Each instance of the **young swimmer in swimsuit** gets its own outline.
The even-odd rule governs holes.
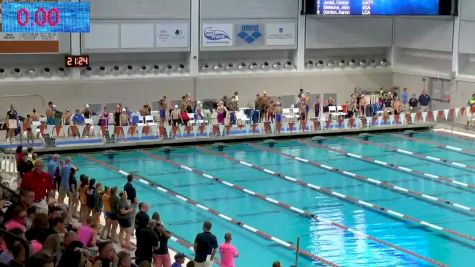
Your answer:
[[[159,101],[159,109],[160,123],[160,127],[163,127],[166,120],[166,113],[168,106],[166,98],[166,96],[162,96],[164,97]]]
[[[219,103],[217,110],[217,118],[218,124],[223,125],[224,125],[225,120],[227,112],[228,112],[227,108],[224,105],[224,101],[221,100]]]
[[[281,123],[282,121],[282,115],[283,111],[282,104],[281,102],[277,102],[275,105],[274,111],[275,113],[275,119],[276,123]]]

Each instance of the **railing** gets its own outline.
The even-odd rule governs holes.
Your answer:
[[[0,174],[6,173],[11,174],[16,174],[17,172],[16,159],[14,154],[0,153]]]

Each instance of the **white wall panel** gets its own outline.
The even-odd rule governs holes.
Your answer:
[[[408,18],[397,18],[395,21],[395,45],[398,47],[416,49],[437,51],[452,52],[453,27],[453,20],[439,19],[432,19],[422,18],[418,19]]]
[[[114,23],[95,23],[91,22],[90,28],[90,32],[83,35],[85,39],[85,49],[102,49],[115,48],[119,48],[119,25]]]
[[[459,16],[460,15],[462,20],[475,20],[475,0],[459,0],[460,12]]]
[[[459,52],[463,54],[475,54],[475,21],[461,21],[460,26],[459,48]]]
[[[154,24],[148,23],[149,24],[143,23],[132,23],[130,24],[121,24],[121,48],[154,48]]]
[[[189,19],[190,15],[190,0],[96,0],[90,1],[91,5],[91,19],[116,19],[120,20],[137,19]]]
[[[373,47],[390,47],[392,43],[392,20],[389,18],[328,18],[324,19],[312,17],[308,17],[307,26],[306,47],[313,49],[336,48],[350,48]]]
[[[232,18],[234,19],[243,18],[297,18],[299,14],[299,0],[238,0],[240,1],[232,0],[201,0],[201,19],[225,19]]]

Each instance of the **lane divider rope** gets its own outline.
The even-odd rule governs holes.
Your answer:
[[[473,156],[475,156],[475,150],[472,150],[453,146],[447,145],[442,145],[436,142],[420,138],[411,137],[400,134],[391,134],[391,136],[393,136],[411,141],[428,144],[434,146],[441,148],[459,153],[468,155]]]
[[[468,165],[461,163],[453,161],[427,155],[422,153],[410,151],[405,149],[400,149],[396,147],[392,146],[386,145],[372,141],[367,141],[352,137],[343,137],[346,139],[352,141],[370,145],[382,148],[393,152],[410,156],[420,159],[429,161],[434,162],[448,166],[470,171],[470,169],[475,170],[475,165]]]
[[[289,250],[296,251],[297,247],[288,242],[282,240],[269,234],[237,220],[230,217],[218,211],[199,203],[198,202],[180,194],[143,176],[136,174],[133,175],[138,179],[138,181],[160,191],[194,206],[224,220],[247,230],[260,237],[274,242]],[[312,260],[316,260],[330,266],[338,267],[338,265],[324,258],[314,254],[306,250],[300,249],[297,252],[303,256]],[[83,154],[82,157],[98,164],[108,169],[112,170],[127,177],[128,173],[116,167],[100,160],[94,158],[88,155]]]
[[[450,130],[442,128],[437,128],[439,129],[433,129],[432,132],[438,135],[454,138],[459,140],[468,141],[472,142],[475,141],[475,135],[473,134],[463,132],[452,130]]]
[[[344,231],[348,231],[358,236],[371,240],[375,242],[392,248],[438,266],[447,266],[445,264],[412,251],[367,234],[334,221],[320,217],[308,211],[296,208],[290,205],[266,196],[262,194],[256,193],[254,196],[262,200],[264,200],[273,204],[292,211],[302,216],[311,218],[323,223],[334,226]],[[268,169],[243,161],[231,157],[225,154],[216,152],[204,147],[196,147],[202,152],[234,162],[277,177],[282,178],[280,174]],[[235,185],[231,185],[232,188],[242,191],[242,187]],[[204,176],[203,172],[199,170],[193,170],[194,173]],[[214,176],[216,182],[224,183],[224,180]],[[298,180],[291,178],[291,182],[295,183]],[[171,163],[178,167],[179,163]],[[162,160],[161,156],[158,160]]]
[[[428,194],[405,188],[392,183],[375,179],[334,168],[335,172],[339,173],[352,178],[378,185],[379,186],[385,188],[429,202],[439,204],[465,212],[475,213],[475,208],[464,205],[438,197],[432,196]],[[298,141],[305,145],[315,147],[337,153],[352,158],[366,162],[379,165],[383,165],[384,167],[417,175],[426,178],[427,173],[420,172],[404,167],[381,161],[368,157],[352,153],[339,149],[333,148],[327,145],[316,144],[306,141],[300,141]],[[429,180],[433,180],[437,182],[445,178],[429,174]],[[454,183],[458,181],[450,180]],[[471,186],[475,187],[475,185]]]
[[[411,216],[400,213],[365,201],[359,200],[350,196],[345,195],[331,190],[327,188],[323,188],[318,186],[314,186],[320,191],[328,192],[328,194],[339,197],[341,199],[347,200],[359,205],[367,207],[382,213],[389,214],[395,217],[421,225],[428,227],[428,228],[442,232],[451,234],[471,241],[475,241],[475,237],[465,234],[446,228],[429,223]],[[267,148],[257,145],[251,143],[249,145],[257,149],[277,154],[299,161],[295,156],[273,149]],[[316,167],[322,168],[320,163],[315,162],[307,160],[303,162]],[[336,171],[336,168],[331,171]],[[307,183],[303,182],[304,186]]]

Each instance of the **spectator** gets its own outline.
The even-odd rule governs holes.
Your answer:
[[[468,129],[471,122],[474,123],[475,123],[475,92],[473,95],[472,93],[472,98],[469,100],[467,104],[469,108],[469,114],[471,114],[467,116],[467,122],[465,128]]]
[[[64,199],[69,192],[70,190],[70,185],[69,187],[71,172],[72,167],[71,163],[71,159],[70,157],[66,157],[64,161],[64,165],[61,167],[60,172],[60,182],[58,192],[59,192],[58,199],[58,203],[60,204],[64,204]]]
[[[275,261],[272,265],[272,267],[282,267],[281,263],[279,261]]]
[[[48,216],[45,214],[41,214],[41,213],[36,215],[33,221],[32,225],[30,229],[26,231],[25,235],[26,239],[30,241],[35,240],[42,244],[44,244],[45,241],[48,236],[55,233],[55,232],[50,229],[49,227]]]
[[[22,154],[21,159],[18,165],[17,166],[17,170],[20,176],[20,178],[23,178],[25,174],[31,172],[33,168],[33,163],[29,160],[28,159],[28,155],[26,152]]]
[[[184,267],[181,265],[185,263],[185,255],[182,253],[180,252],[176,254],[174,258],[175,260],[175,262],[170,266],[173,267]]]
[[[238,249],[237,251],[236,247],[231,244],[232,237],[231,233],[226,233],[224,237],[225,241],[225,243],[221,244],[219,248],[221,259],[220,263],[220,267],[236,267],[235,262],[235,258],[239,256]]]
[[[158,222],[154,230],[157,236],[159,243],[159,247],[158,249],[154,251],[155,257],[154,261],[155,263],[155,267],[170,267],[171,265],[171,260],[168,249],[168,241],[171,237],[171,233],[165,229],[163,224],[162,222]]]
[[[212,262],[214,259],[216,252],[217,247],[218,249],[218,243],[216,237],[210,232],[212,227],[212,223],[207,221],[203,225],[203,232],[197,235],[194,242],[195,257],[194,261],[196,267],[211,267]]]
[[[144,228],[147,226],[149,219],[150,219],[148,214],[147,214],[149,210],[149,205],[146,203],[142,202],[138,204],[139,210],[140,211],[136,214],[135,219],[135,228],[136,232],[143,228]]]
[[[132,231],[133,227],[132,226],[134,209],[131,206],[127,200],[127,192],[123,191],[120,195],[120,200],[118,203],[118,222],[120,227],[119,238],[119,243],[122,248],[131,250],[134,248],[130,244],[130,238]]]
[[[421,111],[425,112],[429,111],[430,107],[431,99],[429,95],[427,94],[426,90],[422,90],[422,92],[418,99]]]
[[[23,206],[18,206],[14,207],[11,214],[11,218],[5,223],[5,230],[10,231],[14,229],[20,229],[24,234],[26,231],[26,224],[27,212]]]
[[[92,262],[95,266],[108,267],[113,267],[117,266],[119,260],[115,252],[113,245],[111,241],[105,241],[107,242],[103,242],[98,245],[99,252],[99,256],[96,257]]]
[[[411,112],[415,112],[417,109],[418,103],[419,105],[419,101],[416,97],[416,94],[412,94],[412,97],[410,98],[408,104],[409,102],[409,111]]]
[[[51,178],[51,181],[53,184],[61,178],[57,177],[56,178],[57,171],[59,174],[58,170],[59,166],[59,155],[55,153],[49,161],[47,167],[47,171]]]
[[[79,241],[72,241],[65,249],[58,264],[58,267],[80,267],[85,266],[87,258],[82,255],[87,256],[87,252],[83,249],[83,244]]]
[[[96,180],[94,179],[90,179],[89,184],[86,191],[86,216],[89,216],[94,213],[94,209],[96,206],[96,183],[95,185]]]
[[[51,194],[51,192],[54,188],[54,187],[51,181],[51,177],[43,171],[44,167],[44,164],[42,160],[37,160],[33,171],[26,174],[24,177],[20,186],[20,188],[29,189],[35,193],[35,202],[39,202],[45,199],[47,200]]]
[[[119,211],[120,213],[118,206],[120,200],[118,196],[117,197],[118,188],[114,186],[111,190],[110,202],[111,210],[110,218],[111,222],[111,228],[110,233],[111,239],[115,242],[117,242],[117,237],[118,217]]]
[[[5,119],[6,124],[7,122],[7,130],[8,128],[7,135],[7,139],[11,140],[10,141],[10,145],[13,141],[13,137],[14,137],[16,133],[15,133],[18,127],[18,114],[16,110],[15,109],[13,104],[11,104],[10,107],[9,111],[8,109]]]
[[[131,260],[130,253],[125,251],[122,251],[118,253],[118,263],[117,267],[131,267],[132,265]]]
[[[92,247],[96,246],[97,228],[95,219],[91,216],[90,215],[87,219],[87,224],[83,224],[79,229],[77,232],[77,240],[82,242],[83,246],[86,247]]]
[[[44,252],[40,252],[33,254],[28,260],[26,266],[27,267],[54,267],[54,261],[53,257]]]
[[[68,203],[70,215],[77,219],[77,209],[79,204],[78,199],[79,198],[78,191],[78,183],[76,178],[76,174],[77,170],[75,167],[72,167],[70,172],[69,185]]]
[[[158,249],[158,238],[153,230],[156,225],[156,220],[149,220],[147,226],[138,230],[136,235],[137,241],[137,248],[135,252],[136,260],[136,264],[138,265],[145,261],[151,264],[152,260],[153,252]],[[161,266],[160,264],[155,266]]]
[[[22,155],[23,155],[23,146],[19,145],[20,146],[17,146],[15,153],[15,158],[17,166],[20,163]]]
[[[124,192],[126,192],[127,198],[127,200],[131,208],[135,211],[135,209],[138,203],[136,191],[133,185],[133,181],[134,177],[131,173],[127,177],[127,182],[124,186]],[[134,214],[132,214],[132,228],[130,229],[134,229],[134,223],[135,221]],[[133,235],[133,231],[131,234]]]
[[[401,97],[403,108],[406,110],[408,110],[409,106],[408,107],[409,99],[409,94],[407,92],[407,88],[404,88],[402,94],[401,92]]]
[[[41,251],[42,252],[52,256],[54,264],[55,266],[59,258],[61,251],[61,243],[60,238],[58,234],[52,234],[46,238],[46,240]]]
[[[71,124],[72,114],[69,109],[66,109],[62,116],[62,121],[64,125],[69,125]]]
[[[81,175],[80,178],[79,196],[80,204],[80,222],[82,223],[86,223],[87,213],[87,196],[86,192],[89,184],[89,179],[86,175]]]
[[[111,207],[110,203],[111,191],[109,187],[105,186],[104,191],[102,195],[102,200],[104,213],[105,225],[102,230],[101,235],[101,239],[110,239],[111,218]]]

